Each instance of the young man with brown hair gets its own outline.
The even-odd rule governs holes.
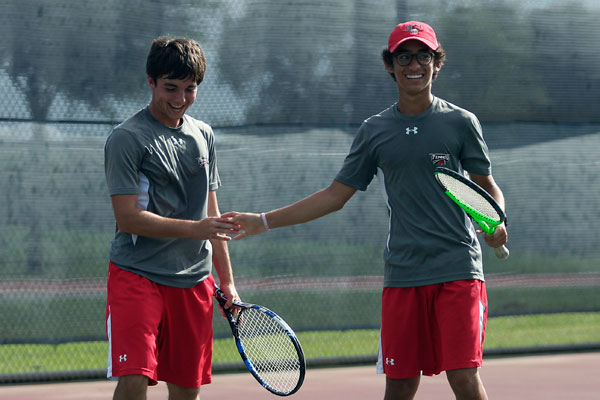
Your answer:
[[[117,225],[115,237],[111,245],[107,291],[107,330],[109,342],[108,377],[119,377],[113,399],[146,399],[147,385],[155,385],[159,379],[167,382],[170,400],[198,399],[200,385],[211,383],[213,297],[214,281],[211,273],[213,261],[220,281],[220,287],[229,299],[227,307],[231,306],[232,299],[238,298],[226,243],[237,230],[230,218],[220,216],[216,193],[220,183],[216,157],[214,135],[210,126],[185,114],[196,98],[198,86],[203,80],[206,66],[205,57],[199,45],[191,39],[162,37],[153,41],[147,60],[146,73],[152,96],[150,104],[112,130],[105,143],[105,173]]]

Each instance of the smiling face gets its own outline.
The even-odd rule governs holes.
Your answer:
[[[408,40],[400,45],[395,51],[392,66],[386,63],[385,67],[387,72],[394,74],[396,83],[398,87],[400,95],[418,96],[423,95],[430,96],[434,73],[441,69],[441,63],[437,62],[433,59],[429,64],[422,65],[427,57],[423,57],[423,52],[428,52],[433,55],[433,51],[423,43],[417,40]],[[410,58],[410,62],[406,65],[400,65],[397,57],[401,53],[405,59]],[[418,57],[421,63],[418,62]]]
[[[163,77],[157,79],[156,82],[150,77],[147,78],[152,91],[152,99],[149,108],[152,115],[156,120],[169,127],[174,128],[178,127],[181,123],[183,116],[187,110],[195,101],[198,86],[196,82],[191,78],[183,80],[179,79],[170,79]]]

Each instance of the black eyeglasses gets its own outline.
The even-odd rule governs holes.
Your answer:
[[[401,52],[394,56],[394,57],[399,66],[408,66],[412,61],[414,56],[417,60],[418,64],[424,66],[429,65],[432,61],[434,56],[431,52],[425,51],[421,51],[417,53]]]

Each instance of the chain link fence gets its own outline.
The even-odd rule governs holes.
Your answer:
[[[0,141],[0,382],[103,376],[107,349],[104,322],[108,250],[115,226],[103,171],[103,142],[111,128],[149,102],[143,67],[151,39],[163,34],[191,36],[198,40],[206,52],[209,69],[190,113],[215,127],[222,188],[218,192],[221,211],[264,211],[288,204],[330,184],[341,165],[360,121],[395,102],[396,90],[379,57],[390,31],[399,22],[418,18],[434,25],[449,57],[434,85],[435,94],[475,112],[482,120],[494,167],[494,176],[505,193],[509,223],[511,259],[501,263],[484,247],[491,316],[600,310],[600,233],[590,224],[598,218],[598,155],[600,151],[599,72],[600,32],[596,27],[600,8],[595,2],[497,2],[451,1],[441,7],[437,1],[307,1],[251,0],[150,2],[5,0],[0,11]],[[283,315],[299,334],[326,331],[371,336],[378,328],[383,267],[382,254],[387,232],[387,212],[375,181],[367,192],[357,194],[342,211],[312,222],[229,245],[238,289],[246,301],[264,304]],[[326,355],[327,360],[341,363],[372,359],[378,349],[358,346],[353,356]],[[215,316],[215,338],[229,336],[227,324]],[[229,365],[215,347],[215,369]],[[333,343],[322,342],[323,355]]]

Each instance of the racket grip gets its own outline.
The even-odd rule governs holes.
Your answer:
[[[495,253],[498,259],[507,259],[510,253],[507,247],[503,245],[497,248],[494,248]]]

